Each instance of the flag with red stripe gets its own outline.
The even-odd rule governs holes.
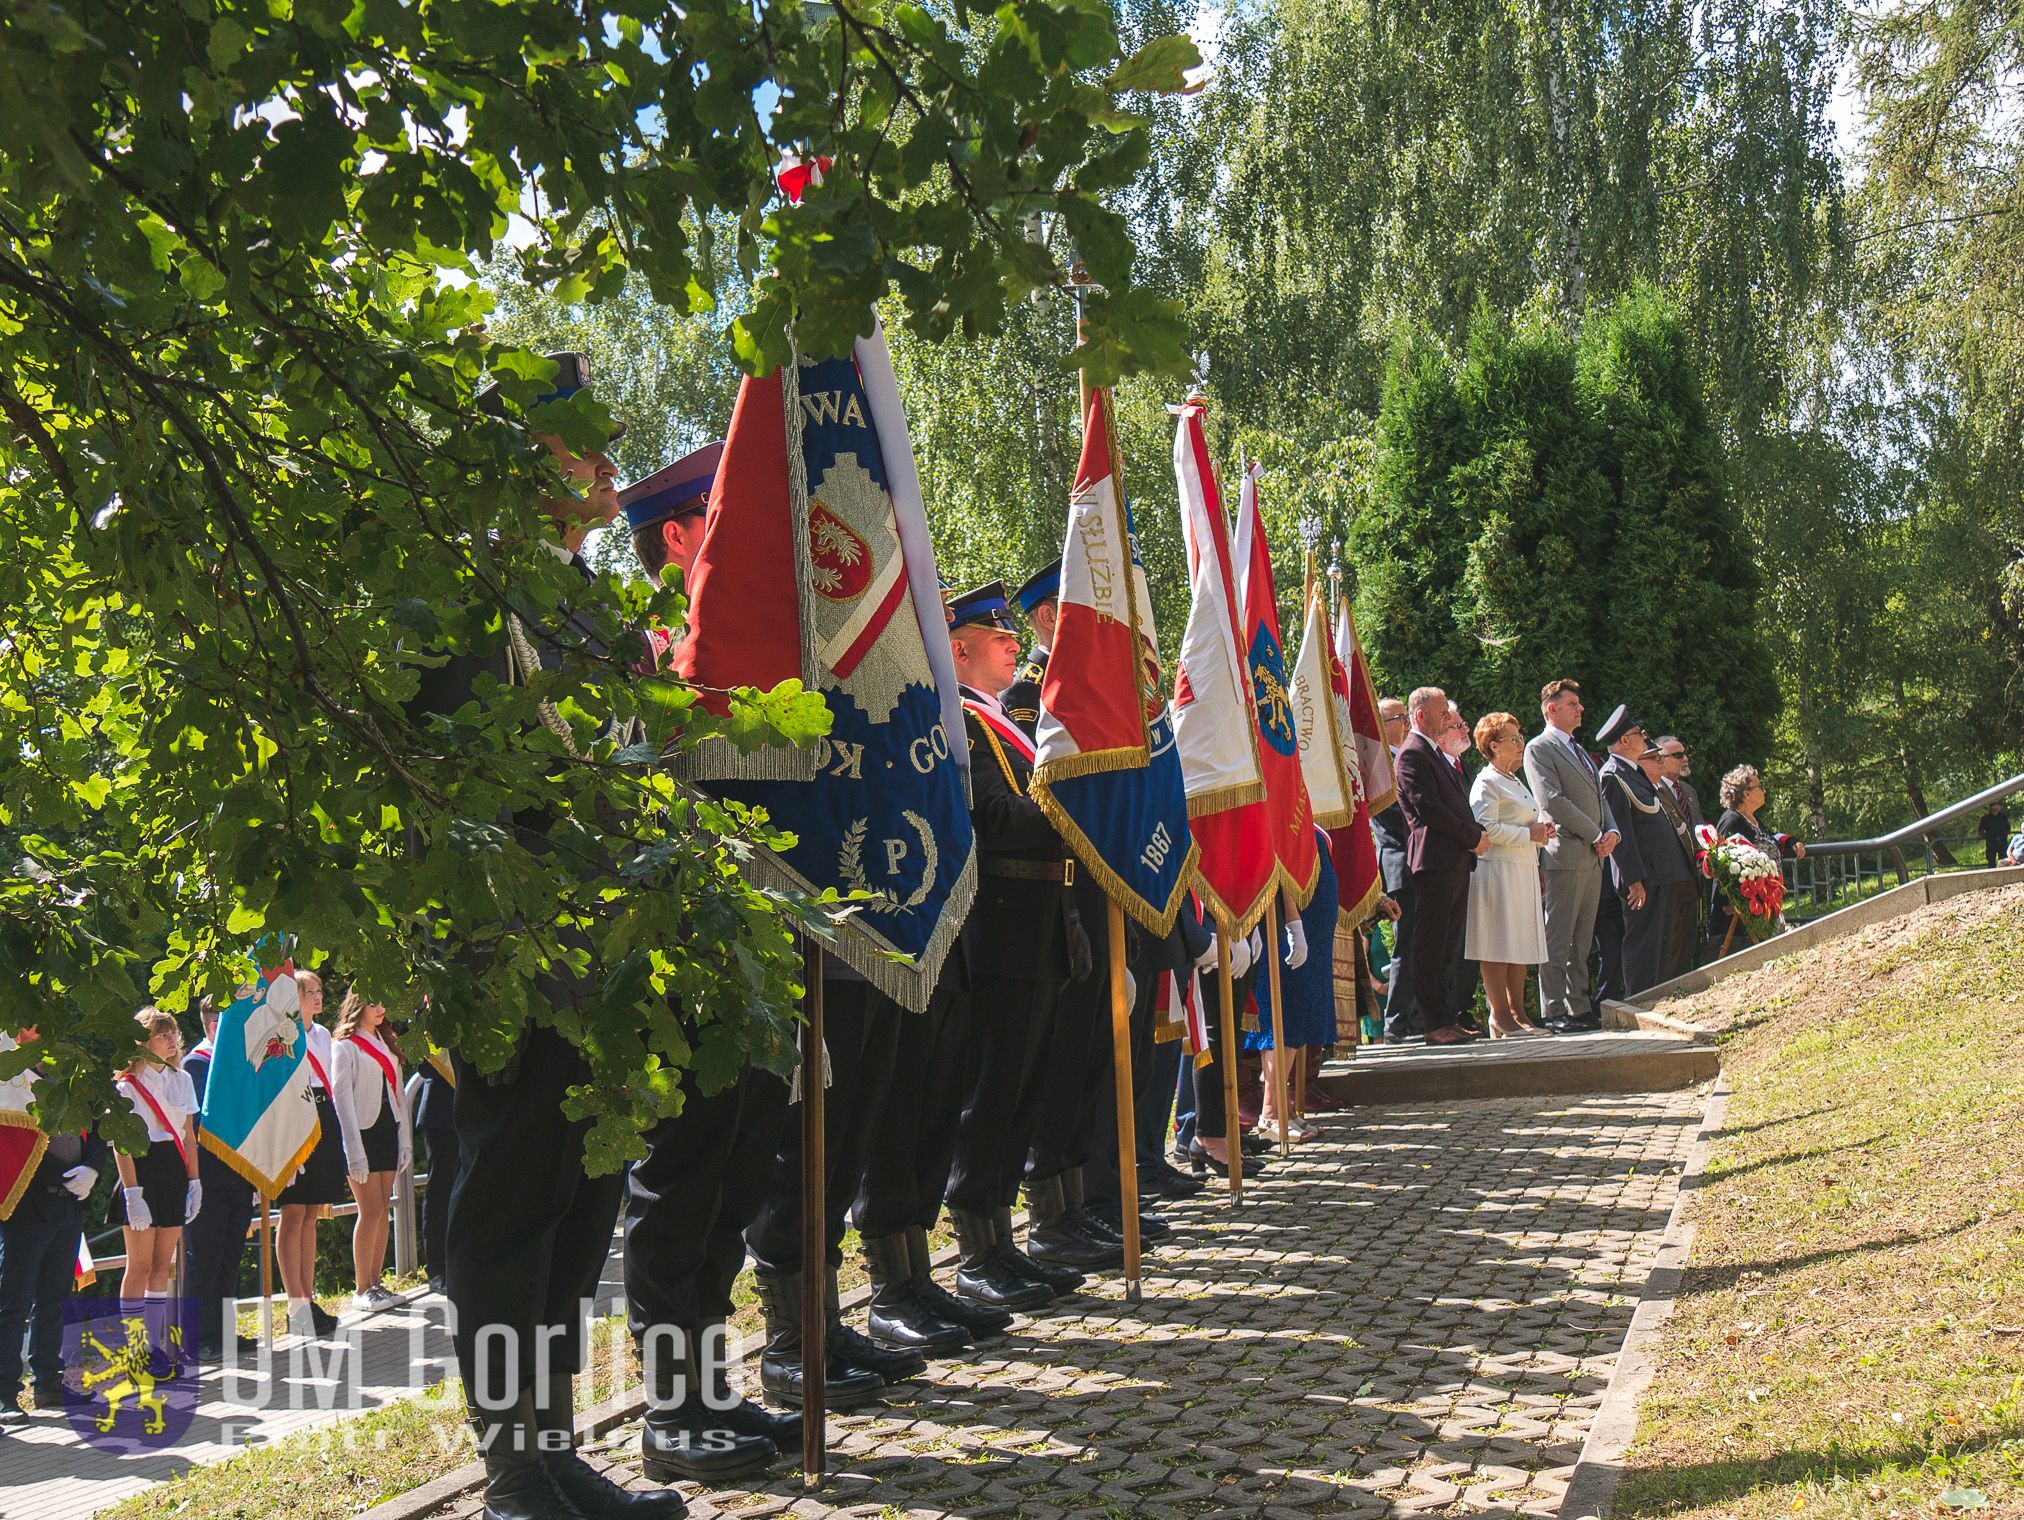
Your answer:
[[[1198,893],[1226,936],[1248,932],[1262,917],[1278,872],[1271,841],[1255,716],[1240,636],[1240,609],[1228,526],[1202,428],[1203,405],[1192,399],[1179,409],[1174,458],[1192,602],[1181,647],[1174,702],[1176,741],[1188,803],[1190,831],[1198,847]]]
[[[1083,447],[1070,503],[1061,566],[1057,623],[1040,692],[1031,793],[1083,866],[1123,910],[1157,935],[1171,930],[1190,879],[1196,850],[1188,831],[1188,805],[1170,718],[1159,688],[1157,647],[1148,586],[1139,558],[1113,443],[1108,392],[1092,387],[1087,398]]]

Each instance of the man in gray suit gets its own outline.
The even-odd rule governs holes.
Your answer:
[[[1538,805],[1558,826],[1558,832],[1541,853],[1547,960],[1540,966],[1541,1022],[1558,1033],[1601,1028],[1600,1015],[1590,996],[1588,964],[1604,877],[1604,864],[1620,838],[1606,802],[1598,768],[1574,738],[1584,713],[1579,684],[1558,678],[1541,689],[1542,732],[1527,742],[1524,761],[1528,784]]]

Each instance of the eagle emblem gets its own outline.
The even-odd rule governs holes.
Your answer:
[[[813,587],[821,595],[833,601],[847,601],[862,595],[872,576],[871,552],[865,541],[840,517],[817,499],[811,505],[809,520],[809,544]]]

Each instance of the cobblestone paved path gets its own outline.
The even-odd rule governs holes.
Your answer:
[[[971,1357],[934,1364],[927,1378],[888,1390],[884,1406],[831,1418],[831,1480],[813,1495],[784,1460],[759,1488],[687,1491],[692,1516],[980,1517],[1286,1515],[1555,1514],[1662,1236],[1702,1104],[1699,1090],[1637,1096],[1530,1098],[1358,1111],[1325,1119],[1329,1131],[1247,1188],[1240,1212],[1214,1192],[1169,1210],[1179,1233],[1149,1258],[1144,1305],[1127,1311],[1117,1284],[1107,1281]],[[637,1478],[636,1424],[618,1430],[592,1454]],[[447,1512],[475,1515],[475,1496]]]

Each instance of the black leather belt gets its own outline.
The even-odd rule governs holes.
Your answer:
[[[1074,861],[1047,862],[1010,859],[985,859],[980,864],[980,873],[986,877],[1043,882],[1066,886],[1074,885]]]

